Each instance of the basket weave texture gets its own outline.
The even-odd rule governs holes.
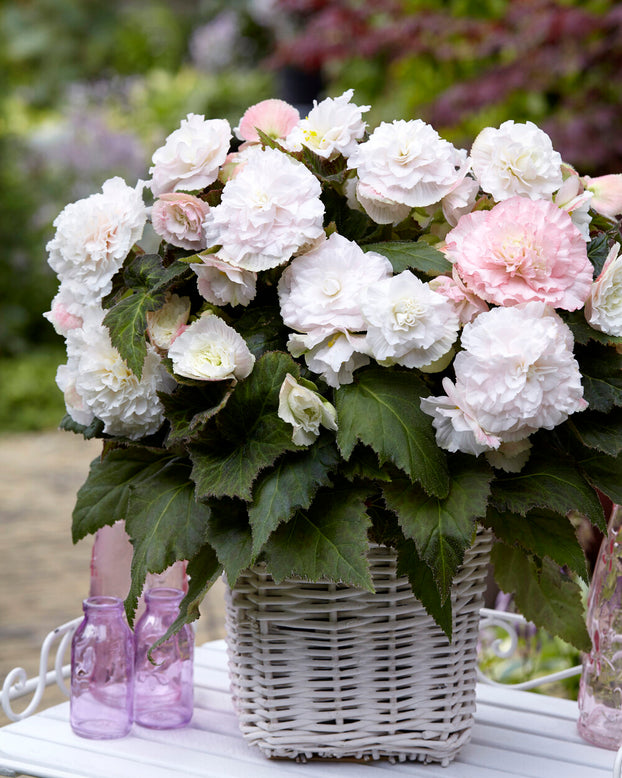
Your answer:
[[[269,757],[378,759],[435,761],[447,765],[469,739],[474,713],[479,612],[482,602],[491,542],[490,533],[480,530],[456,577],[451,596],[454,624],[451,644],[412,593],[408,579],[396,575],[396,554],[390,547],[370,545],[369,556],[376,594],[339,584],[305,582],[289,578],[277,585],[260,564],[242,573],[233,589],[227,587],[226,610],[228,657],[233,698],[243,737]]]

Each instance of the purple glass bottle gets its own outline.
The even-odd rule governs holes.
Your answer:
[[[70,721],[73,731],[79,736],[95,739],[106,739],[123,737],[130,731],[132,723],[134,672],[134,650],[133,637],[124,617],[123,601],[119,598],[107,596],[88,597],[83,603],[84,618],[73,637],[71,653],[71,680]]]
[[[190,721],[193,711],[193,662],[194,634],[190,626],[186,625],[174,636],[152,651],[150,661],[149,652],[154,643],[163,636],[178,616],[180,603],[184,595],[182,591],[174,588],[158,587],[145,592],[146,611],[135,626],[135,648],[136,654],[134,708],[134,717],[137,724],[154,729],[168,729],[182,727]]]

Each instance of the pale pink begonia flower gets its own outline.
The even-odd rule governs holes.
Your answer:
[[[463,325],[473,320],[478,314],[490,309],[486,302],[468,290],[461,280],[457,272],[455,267],[452,267],[452,277],[442,275],[434,278],[429,281],[429,287],[434,291],[445,296],[451,302],[458,317],[461,325]]]
[[[55,234],[46,247],[49,254],[48,262],[66,288],[70,289],[76,300],[89,303],[106,295],[112,289],[112,278],[122,265],[134,243],[141,238],[147,218],[147,210],[142,198],[144,182],[139,182],[134,188],[130,187],[119,177],[113,177],[103,184],[102,191],[67,205],[54,220]]]
[[[383,366],[397,364],[410,368],[427,366],[442,358],[451,348],[457,337],[459,326],[459,319],[452,304],[442,295],[435,292],[407,269],[399,274],[368,285],[361,294],[361,309],[367,325],[367,353]]]
[[[353,383],[353,371],[370,363],[369,356],[365,353],[366,345],[366,339],[364,334],[354,334],[348,331],[336,331],[324,336],[321,330],[306,334],[291,334],[288,340],[287,348],[294,357],[303,356],[308,367],[312,372],[319,376],[331,387],[338,388],[342,385]]]
[[[332,160],[341,155],[348,158],[356,148],[358,141],[365,135],[366,125],[362,117],[363,113],[369,111],[370,106],[358,106],[351,103],[354,91],[350,88],[337,98],[326,98],[320,102],[314,101],[314,105],[307,117],[301,120],[292,128],[285,141],[285,147],[290,150],[295,150],[305,146],[324,159]]]
[[[362,185],[378,193],[379,197],[411,208],[424,207],[440,202],[464,177],[469,165],[465,151],[456,149],[452,144],[441,138],[433,127],[418,119],[408,121],[399,119],[390,123],[383,122],[373,131],[368,140],[357,145],[348,160],[348,168],[356,171]]]
[[[360,331],[367,327],[361,311],[359,297],[364,288],[392,275],[392,266],[388,259],[374,252],[364,252],[356,243],[334,233],[315,249],[295,258],[284,271],[279,282],[278,291],[282,319],[288,327],[301,333],[319,332],[326,335],[336,330]]]
[[[151,343],[157,348],[166,351],[178,335],[185,329],[191,309],[191,303],[189,297],[181,297],[174,293],[168,295],[164,304],[159,310],[147,312],[147,334]]]
[[[197,380],[213,381],[230,380],[240,380],[247,377],[252,371],[255,360],[243,337],[216,315],[205,313],[186,328],[174,341],[168,351],[168,356],[172,360],[174,372],[180,376]]]
[[[208,246],[220,245],[226,254],[229,262],[245,270],[258,271],[273,268],[285,263],[295,254],[300,252],[324,237],[323,224],[324,206],[320,198],[321,190],[320,182],[305,166],[276,149],[253,147],[249,152],[242,170],[225,184],[220,204],[209,211],[204,224]]]
[[[191,267],[196,274],[198,291],[206,301],[216,305],[239,305],[246,306],[255,297],[257,274],[251,271],[244,270],[228,262],[225,253],[221,251],[216,254],[198,254],[202,261],[201,263],[192,263]]]
[[[423,411],[433,417],[432,423],[436,432],[436,440],[439,446],[445,450],[452,452],[460,451],[466,453],[477,455],[496,448],[501,444],[501,439],[487,432],[481,425],[476,416],[476,412],[470,407],[465,388],[445,377],[442,381],[442,385],[447,395],[422,398],[420,404]]]
[[[527,438],[516,441],[503,442],[498,448],[486,451],[485,456],[489,464],[496,469],[511,473],[516,473],[520,472],[529,459],[532,448],[532,442]]]
[[[422,409],[433,416],[439,445],[451,451],[459,450],[475,454],[474,446],[496,448],[500,443],[523,440],[541,428],[552,429],[573,414],[586,409],[580,371],[572,351],[574,343],[570,329],[551,308],[540,302],[506,308],[495,308],[478,316],[472,323],[465,326],[462,338],[463,349],[454,360],[456,380],[455,387],[446,378],[443,384],[448,397],[430,397],[422,402]],[[470,437],[463,435],[470,429]]]
[[[298,382],[292,375],[288,373],[282,383],[279,393],[278,417],[293,426],[292,441],[298,445],[312,445],[319,435],[321,426],[333,431],[338,430],[336,410],[332,404],[318,393]]]
[[[150,187],[155,196],[180,190],[192,192],[202,189],[215,181],[218,176],[219,168],[224,162],[228,153],[232,134],[228,121],[221,119],[210,119],[206,120],[204,116],[190,113],[181,123],[179,128],[172,132],[167,138],[164,145],[155,151],[152,158],[153,164],[149,171],[152,176]]]
[[[616,242],[611,247],[601,272],[592,285],[590,294],[586,301],[584,309],[585,318],[591,327],[604,333],[618,337],[622,336],[622,258],[619,254],[620,244]]]
[[[591,207],[599,213],[609,218],[614,218],[622,213],[622,173],[610,174],[592,178],[588,176],[583,176],[581,180],[586,190],[592,193]]]
[[[162,194],[152,206],[151,215],[152,226],[157,234],[171,245],[190,250],[200,251],[206,247],[206,241],[203,229],[203,222],[209,210],[209,205],[201,199],[186,193],[177,192]]]
[[[259,102],[246,110],[240,121],[238,126],[234,128],[234,133],[239,140],[254,143],[261,142],[257,130],[261,130],[264,134],[275,140],[286,138],[299,121],[300,117],[299,111],[288,103],[279,99],[268,99]]]
[[[490,194],[498,202],[517,196],[527,197],[531,199],[550,199],[553,193],[559,189],[562,184],[562,162],[560,154],[554,150],[550,137],[532,122],[520,123],[510,120],[501,124],[499,128],[488,127],[482,130],[473,142],[470,154],[473,173],[484,191]]]
[[[42,314],[53,326],[58,335],[65,337],[70,330],[82,327],[84,323],[84,318],[94,305],[100,306],[96,302],[89,304],[77,299],[70,287],[61,282],[57,293],[51,303],[51,310]]]
[[[473,293],[487,302],[504,306],[537,300],[545,302],[555,307],[571,311],[581,308],[591,289],[593,268],[588,258],[586,244],[569,215],[549,201],[515,197],[497,204],[491,211],[477,211],[462,217],[456,227],[447,234],[444,250],[447,258],[453,263],[466,287]]]

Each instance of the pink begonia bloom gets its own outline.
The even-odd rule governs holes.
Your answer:
[[[532,447],[531,441],[527,438],[516,441],[503,442],[498,448],[491,450],[485,452],[486,459],[491,466],[497,469],[512,473],[520,472],[529,459]]]
[[[555,307],[571,311],[581,307],[590,292],[593,270],[587,255],[586,243],[568,214],[549,201],[515,197],[498,204],[492,210],[485,212],[479,211],[463,216],[456,227],[446,235],[445,255],[454,263],[463,282],[470,291],[489,303],[506,306],[536,300],[545,302]]]
[[[294,377],[288,373],[282,383],[279,394],[278,417],[293,426],[292,441],[298,445],[312,445],[320,433],[320,425],[335,432],[338,428],[336,410],[332,404],[318,393],[309,388],[298,383]]]
[[[299,121],[286,138],[285,147],[291,150],[296,150],[303,146],[307,147],[320,157],[331,160],[340,155],[347,157],[357,148],[357,142],[365,135],[366,125],[361,115],[370,109],[370,106],[358,106],[349,102],[355,92],[350,89],[337,98],[326,98],[320,102],[314,101],[314,106],[306,118]]]
[[[581,179],[586,189],[592,193],[591,207],[599,213],[609,218],[614,218],[622,213],[622,173],[618,174],[610,174],[592,178],[585,176]]]
[[[459,320],[452,305],[444,296],[433,291],[410,271],[406,271],[368,286],[361,294],[361,309],[367,324],[367,353],[383,366],[398,364],[410,368],[427,366],[438,360],[449,351],[458,336]]]
[[[592,285],[590,294],[586,301],[584,311],[585,317],[590,326],[604,333],[618,337],[622,336],[622,258],[619,254],[620,244],[615,242],[609,252],[601,272]]]
[[[454,227],[462,216],[472,211],[475,205],[479,191],[479,183],[473,179],[470,175],[465,175],[463,179],[441,200],[441,205],[443,214],[449,225]]]
[[[217,254],[200,254],[203,263],[192,263],[191,267],[197,275],[197,283],[198,291],[206,301],[216,305],[239,305],[246,306],[256,295],[256,273],[236,267],[226,260],[225,256],[222,251]]]
[[[178,375],[197,380],[217,381],[226,380],[240,380],[247,377],[253,369],[255,358],[249,349],[243,337],[216,315],[207,312],[187,327],[174,341],[168,351],[168,356],[172,360],[174,372]]]
[[[510,120],[501,124],[499,128],[488,127],[481,131],[473,143],[470,154],[473,173],[484,191],[490,194],[498,202],[517,196],[527,197],[531,199],[550,199],[552,195],[562,184],[562,162],[560,154],[554,150],[549,136],[532,122],[518,123]]]
[[[392,266],[388,259],[374,252],[364,252],[356,243],[334,233],[317,248],[294,259],[282,274],[278,287],[282,319],[288,327],[302,333],[317,332],[326,335],[336,330],[348,330],[354,332],[366,329],[366,323],[361,311],[359,297],[364,288],[392,275]]]
[[[463,350],[454,359],[456,386],[443,382],[448,397],[430,397],[422,402],[422,409],[433,416],[439,445],[451,451],[459,450],[476,454],[475,447],[498,448],[498,443],[522,440],[541,428],[551,429],[566,420],[570,414],[586,409],[580,371],[572,352],[574,343],[571,331],[556,313],[543,303],[534,302],[519,306],[498,308],[482,314],[464,328],[462,339]]]
[[[452,276],[438,276],[429,281],[429,287],[434,291],[446,297],[453,305],[455,312],[459,318],[460,324],[463,325],[473,320],[478,314],[488,310],[487,303],[468,290],[464,285],[454,267],[452,269]]]
[[[218,175],[219,167],[223,164],[228,153],[232,134],[228,121],[221,119],[212,119],[206,120],[204,116],[191,113],[181,123],[180,127],[168,136],[164,145],[155,151],[152,158],[153,164],[149,171],[152,176],[150,187],[156,197],[162,194],[180,190],[195,191],[202,189],[215,181]]]
[[[144,183],[139,181],[135,188],[131,188],[118,176],[104,182],[101,192],[67,205],[54,221],[56,233],[46,246],[49,255],[48,262],[66,288],[70,289],[76,300],[87,304],[106,295],[111,289],[112,278],[122,264],[133,245],[142,236],[147,217],[147,210],[142,198]]]
[[[159,236],[172,245],[185,249],[199,251],[207,246],[202,224],[209,209],[209,205],[204,201],[192,195],[184,193],[165,193],[160,196],[152,206],[151,219],[154,230]]]
[[[245,270],[258,271],[273,268],[285,263],[295,254],[308,247],[324,237],[323,223],[324,207],[320,198],[321,190],[320,182],[305,166],[276,149],[254,147],[249,152],[243,169],[225,184],[220,204],[209,211],[204,224],[208,246],[220,245],[226,254],[229,262]]]
[[[76,299],[75,295],[67,285],[61,283],[57,293],[51,303],[51,310],[42,315],[53,324],[56,333],[64,337],[70,330],[82,327],[84,323],[84,317],[94,304],[88,305]]]
[[[185,329],[190,312],[191,304],[189,297],[181,297],[176,294],[169,294],[163,306],[159,310],[147,312],[147,333],[150,341],[156,348],[166,351],[178,335]]]
[[[451,452],[462,452],[477,455],[496,448],[501,444],[501,439],[484,430],[477,418],[476,413],[469,405],[466,389],[458,384],[454,385],[452,381],[447,377],[441,382],[446,395],[442,396],[422,398],[420,404],[423,411],[433,417],[433,425],[436,431],[436,441],[441,448]]]
[[[238,139],[257,144],[260,140],[257,128],[274,140],[283,139],[290,133],[300,119],[300,115],[297,109],[285,101],[278,99],[266,99],[250,107],[246,110],[234,132]]]
[[[378,224],[390,224],[397,225],[407,217],[411,210],[410,206],[397,203],[381,195],[370,186],[357,181],[356,186],[356,197],[359,203],[370,218]]]
[[[68,412],[78,423],[87,424],[96,417],[103,422],[105,434],[125,437],[135,440],[156,432],[164,422],[164,410],[157,392],[169,392],[176,383],[164,368],[159,357],[153,348],[149,345],[140,381],[129,369],[117,350],[112,346],[107,328],[103,325],[87,324],[83,328],[71,330],[67,338],[68,364],[60,367],[57,376],[57,383],[64,393]]]
[[[365,335],[358,335],[347,332],[334,332],[325,336],[320,331],[307,334],[294,334],[289,337],[287,347],[291,354],[295,357],[304,356],[306,364],[312,372],[320,376],[330,387],[337,388],[342,385],[353,383],[353,371],[370,363],[370,359],[364,352],[366,345]]]
[[[348,159],[348,168],[356,170],[361,184],[378,193],[380,198],[411,207],[424,207],[440,202],[464,177],[468,164],[465,151],[456,149],[452,144],[441,138],[429,124],[418,119],[409,121],[397,120],[391,123],[382,123],[373,132],[367,141],[359,144]]]

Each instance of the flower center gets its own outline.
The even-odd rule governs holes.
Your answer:
[[[407,329],[414,326],[424,313],[424,309],[420,302],[411,298],[407,298],[398,301],[394,304],[393,309],[394,319],[399,329]]]
[[[333,297],[337,295],[341,290],[341,283],[339,279],[334,277],[328,277],[323,281],[322,289],[325,295],[329,297]]]

